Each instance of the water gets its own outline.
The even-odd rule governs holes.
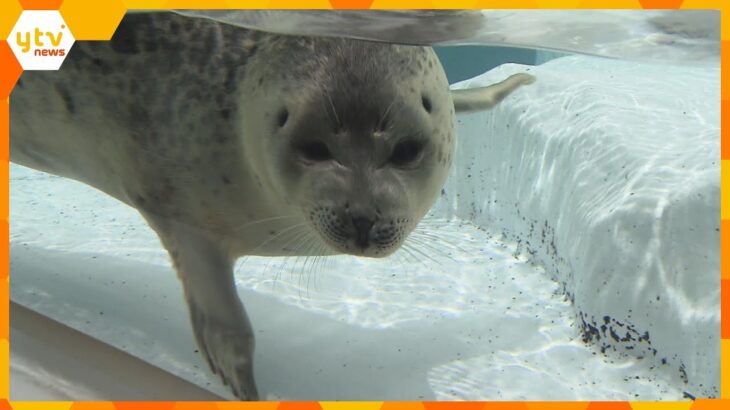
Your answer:
[[[677,400],[703,380],[710,395],[719,383],[713,377],[719,316],[715,294],[685,295],[686,290],[712,288],[718,251],[708,244],[706,256],[673,241],[679,236],[692,243],[715,243],[712,224],[699,217],[715,213],[715,141],[719,136],[719,111],[712,87],[719,49],[713,23],[716,13],[689,13],[684,30],[670,31],[673,11],[594,11],[490,11],[464,26],[461,14],[443,24],[473,30],[469,32],[442,30],[443,40],[484,44],[510,44],[664,62],[705,64],[700,76],[685,68],[601,65],[600,69],[585,69],[581,60],[538,71],[538,82],[489,114],[459,120],[460,148],[446,192],[401,251],[384,260],[349,257],[243,258],[236,267],[236,283],[257,332],[256,373],[261,391],[268,399],[331,400],[428,400],[432,399],[579,400]],[[134,211],[82,184],[11,165],[11,298],[223,395],[228,394],[195,352],[179,285],[157,238]],[[621,315],[626,307],[643,315],[634,319],[651,328],[655,343],[686,362],[693,384],[682,383],[675,374],[681,362],[658,366],[658,358],[639,359],[636,355],[605,354],[584,340],[580,313]],[[507,62],[538,64],[562,55],[541,50],[466,47],[439,50],[451,82],[482,73]],[[284,19],[254,13],[254,24],[272,25],[285,32],[304,29],[352,34],[352,16],[345,13],[331,21],[314,12],[306,18],[329,24],[289,25],[301,16],[292,11]],[[603,187],[609,181],[660,211],[649,218],[629,199],[624,216],[612,211],[589,188]],[[675,271],[657,273],[638,262],[669,259],[641,251],[631,243],[651,243],[695,269],[690,279]],[[640,177],[655,168],[652,161],[665,164],[672,175],[687,176],[685,194],[661,185],[661,179]],[[616,160],[597,162],[585,147],[621,142],[620,159],[633,158],[627,170]],[[692,130],[702,150],[655,151],[656,137],[687,145],[678,124]],[[541,239],[528,218],[549,233],[559,248],[529,249]],[[599,261],[609,267],[623,262],[638,284],[618,276],[610,277]],[[630,227],[660,226],[663,238],[639,236]],[[626,117],[593,129],[590,115],[606,118],[606,112]],[[532,19],[534,30],[512,30],[515,19]],[[578,294],[579,304],[569,302],[564,287],[589,289]],[[499,81],[516,68],[499,67],[489,81]],[[647,304],[644,296],[660,294],[665,305]],[[575,206],[601,218],[587,218],[572,213]],[[649,114],[636,124],[630,120],[639,108]],[[544,24],[563,27],[545,38]],[[672,232],[685,226],[702,228],[678,235]],[[478,23],[484,15],[492,23],[487,30]],[[677,322],[677,312],[698,312]],[[615,135],[638,135],[627,144]],[[379,34],[363,23],[365,37]],[[635,196],[633,186],[649,187]],[[673,98],[674,90],[684,89],[681,98]],[[636,181],[623,183],[629,172]],[[656,193],[674,193],[670,200]],[[670,221],[656,226],[659,216]],[[581,181],[572,180],[579,169]],[[653,105],[639,104],[646,97]]]
[[[178,10],[182,14],[205,17],[245,27],[287,34],[339,36],[409,44],[492,45],[566,52],[632,60],[687,64],[719,62],[720,42],[720,14],[718,10],[437,10],[403,11],[381,10],[341,10],[337,11],[265,10],[232,11],[212,10]]]
[[[432,215],[426,218],[400,251],[385,259],[365,259],[348,256],[273,258],[251,257],[239,261],[235,277],[257,332],[259,385],[269,398],[306,399],[364,399],[376,397],[393,400],[450,399],[560,400],[587,399],[628,400],[640,397],[645,400],[680,399],[682,392],[640,360],[605,357],[583,342],[571,305],[541,266],[531,264],[511,241],[460,219],[445,220]],[[133,210],[80,183],[11,165],[11,238],[16,259],[30,250],[37,261],[54,254],[47,271],[21,268],[17,259],[13,261],[12,298],[194,382],[226,394],[214,377],[205,371],[193,350],[181,296],[166,256],[153,233]],[[283,363],[267,364],[274,358],[302,350],[307,352]],[[129,313],[118,306],[136,306]],[[95,262],[110,268],[93,268]],[[141,312],[156,311],[153,318]],[[261,302],[252,293],[272,302]],[[281,372],[289,373],[282,381]]]

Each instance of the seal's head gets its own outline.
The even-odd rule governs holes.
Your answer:
[[[254,164],[263,179],[290,204],[298,208],[323,240],[336,252],[375,257],[386,256],[397,250],[436,200],[446,179],[454,147],[454,110],[444,71],[432,49],[343,39],[326,39],[277,37],[277,46],[265,49],[278,51],[270,56],[260,56],[253,64],[266,63],[266,67],[256,67],[263,75],[249,79],[257,95],[245,103],[244,130],[264,137],[246,149],[266,153],[260,157],[276,159]]]

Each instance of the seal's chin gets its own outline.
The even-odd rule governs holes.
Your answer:
[[[353,240],[352,243],[342,244],[336,243],[338,244],[331,243],[325,239],[325,240],[333,251],[339,254],[346,254],[360,257],[377,258],[383,258],[389,256],[395,252],[400,248],[400,243],[396,246],[391,246],[384,248],[373,246],[362,247],[357,245]]]

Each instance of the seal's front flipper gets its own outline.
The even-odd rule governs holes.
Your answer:
[[[254,336],[251,325],[237,293],[233,275],[233,260],[225,251],[220,238],[213,234],[174,221],[164,220],[148,215],[144,215],[150,224],[157,232],[172,258],[179,277],[182,282],[195,337],[201,352],[208,362],[212,371],[220,376],[225,384],[229,385],[235,395],[244,400],[259,400],[253,373]]]
[[[508,95],[520,86],[530,84],[535,81],[535,77],[529,74],[523,73],[519,73],[511,76],[501,82],[488,86],[468,89],[455,90],[451,90],[452,97],[456,113],[465,113],[488,110],[494,107]]]

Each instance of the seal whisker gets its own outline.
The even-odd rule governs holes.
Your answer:
[[[383,131],[386,127],[385,128],[386,125],[390,125],[389,117],[388,116],[390,112],[396,101],[397,100],[393,99],[386,109],[381,115],[381,117],[378,123],[378,131]]]
[[[391,255],[392,259],[396,261],[400,266],[402,272],[406,272],[408,270],[403,260],[404,256],[401,252],[397,252]]]
[[[270,243],[274,240],[279,239],[281,236],[294,229],[308,226],[307,222],[303,222],[291,226],[284,229],[273,236],[264,241],[251,251],[248,253],[253,254],[261,249]],[[284,248],[284,246],[281,247]]]
[[[313,276],[315,289],[319,288],[318,287],[317,280],[317,274],[321,272],[325,272],[329,270],[327,265],[332,262],[333,258],[330,257],[326,254],[328,250],[327,246],[313,234],[314,241],[312,241],[314,250],[316,253],[314,261],[311,266],[309,274]]]
[[[300,270],[300,276],[307,276],[307,297],[309,297],[309,279],[311,275],[311,270],[314,263],[316,262],[317,258],[313,251],[314,247],[314,242],[307,239],[311,239],[311,231],[310,234],[304,238],[304,242],[306,245],[306,250],[307,256]]]
[[[339,118],[330,93],[329,90],[324,90],[324,93],[326,96],[332,109],[332,114],[334,115],[338,130],[342,127],[342,123],[341,123]]]
[[[287,241],[281,247],[286,247],[288,243],[289,243],[295,239],[304,232],[306,232],[306,226],[298,226],[294,229],[283,233],[283,234],[287,235],[281,239],[285,239],[288,237]],[[262,275],[266,276],[270,270],[270,268],[273,262],[283,260],[280,258],[268,258],[265,266],[262,272]],[[276,282],[280,280],[280,275],[282,270],[285,269],[287,259],[284,257],[284,265],[280,266],[277,270],[272,279]]]
[[[422,242],[417,241],[419,240],[414,240],[414,242],[410,244],[409,245],[413,251],[417,252],[419,254],[423,257],[438,265],[442,265],[442,262],[435,259],[430,255],[426,252],[423,251],[418,245],[422,246]],[[419,259],[420,262],[425,263],[422,259]]]
[[[442,246],[453,250],[455,246],[451,245],[444,241],[438,241],[438,238],[428,236],[424,237],[419,237],[419,235],[412,235],[409,239],[413,240],[414,243],[426,248],[440,256],[447,258],[452,261],[456,261],[451,255],[443,249],[437,246],[433,246],[433,242],[438,242]],[[462,253],[466,253],[466,251],[462,250]]]
[[[445,240],[440,236],[424,232],[414,232],[411,234],[411,238],[418,239],[422,239],[422,241],[427,243],[432,242],[437,242],[442,246],[448,248],[455,249],[462,253],[470,253],[455,243],[451,243]],[[463,237],[456,237],[454,239],[463,240]],[[437,248],[440,253],[444,251],[441,249]]]
[[[305,258],[303,263],[300,267],[298,278],[298,294],[301,299],[302,296],[301,292],[302,288],[302,283],[303,277],[307,276],[304,271],[308,262],[312,257],[316,258],[316,255],[312,255],[312,249],[314,246],[314,242],[308,239],[313,237],[314,233],[308,230],[299,238],[300,244],[297,250],[303,250],[306,252],[301,252],[297,251],[298,255],[295,263],[298,263],[302,256],[302,254],[305,254]],[[306,297],[309,297],[309,283],[307,278]]]
[[[288,235],[282,239],[290,238],[281,246],[284,248],[292,241],[299,237],[302,233],[307,231],[305,224],[300,224],[300,226],[294,226],[295,229],[290,229],[286,231],[282,231],[280,234]],[[272,261],[277,260],[277,258],[269,258],[266,265],[264,269],[264,273],[267,272]],[[284,260],[284,265],[278,270],[276,276],[275,274],[274,280],[278,280],[280,271],[285,268],[286,262],[286,257]]]
[[[317,289],[317,272],[327,271],[326,262],[333,260],[327,256],[328,250],[327,246],[315,233],[310,231],[310,235],[313,253],[314,253],[314,259],[309,269],[308,275],[314,277],[314,288]],[[310,286],[307,283],[307,288]]]
[[[328,250],[327,246],[322,242],[318,240],[318,244],[317,248],[318,252],[322,255],[319,260],[317,265],[314,266],[315,270],[315,276],[317,272],[325,272],[330,271],[334,262],[335,258],[327,255],[326,254]]]
[[[299,277],[299,287],[301,292],[301,278],[304,276],[309,276],[307,272],[305,272],[307,268],[307,264],[309,263],[311,268],[311,263],[315,260],[317,256],[313,254],[313,250],[315,242],[310,240],[313,237],[314,233],[308,230],[305,235],[302,236],[300,240],[300,244],[297,252],[301,254],[306,254],[304,261],[300,267]],[[307,283],[307,290],[306,294],[309,298],[309,283]],[[304,252],[298,252],[304,250]]]
[[[402,107],[397,107],[395,111],[394,110],[390,118],[398,118],[405,108],[405,107],[400,106]],[[394,127],[396,126],[397,122],[395,121],[388,121],[387,124],[388,128],[384,129],[387,131],[394,131]],[[392,103],[389,109],[390,110],[391,109],[393,104]]]
[[[284,264],[281,269],[282,271],[286,270],[287,265],[294,260],[294,264],[302,256],[300,252],[298,252],[298,248],[302,246],[300,242],[310,231],[304,226],[300,226],[298,230],[292,232],[290,238],[286,242],[282,244],[282,250],[289,250],[291,246],[295,246],[291,251],[291,255],[284,257]]]
[[[432,238],[427,238],[424,240],[420,240],[420,238],[415,238],[417,239],[416,243],[419,243],[433,252],[438,255],[450,259],[448,260],[456,261],[449,252],[437,246],[434,246],[433,242],[434,242]],[[449,247],[448,244],[443,245]],[[453,246],[449,248],[453,250]]]
[[[408,263],[412,265],[423,264],[423,261],[416,257],[411,250],[409,245],[405,242],[401,247],[400,249],[404,252],[403,255],[409,260]]]

